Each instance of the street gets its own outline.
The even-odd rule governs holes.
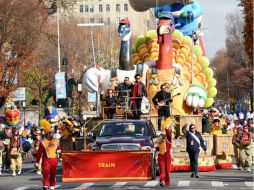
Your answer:
[[[225,169],[221,170],[217,170],[213,172],[201,172],[199,179],[190,178],[190,172],[177,172],[171,173],[171,184],[170,189],[206,189],[241,190],[245,189],[247,190],[254,189],[253,184],[253,173],[245,172],[235,169]],[[145,189],[149,190],[156,189],[164,189],[159,186],[158,179],[153,181],[135,182],[105,182],[69,183],[61,183],[61,164],[58,165],[57,172],[57,189],[83,190],[84,189],[94,190],[99,189],[129,190],[136,189]],[[10,173],[3,172],[0,178],[0,190],[37,190],[41,189],[42,176],[36,175],[33,170],[33,164],[29,161],[25,161],[23,168],[23,172],[21,176],[12,177]]]

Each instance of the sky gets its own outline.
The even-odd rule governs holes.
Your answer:
[[[204,43],[206,52],[206,56],[210,59],[214,57],[217,51],[222,48],[225,47],[225,25],[226,21],[225,16],[229,13],[240,12],[241,8],[236,6],[239,4],[239,0],[201,0],[201,1],[203,8],[203,27],[208,29],[204,29]]]

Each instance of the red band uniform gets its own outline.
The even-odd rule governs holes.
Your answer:
[[[171,159],[171,152],[170,154],[171,146],[171,131],[169,122],[167,120],[162,123],[162,136],[163,136],[160,142],[159,143],[159,153],[158,158],[160,173],[160,185],[163,186],[170,186],[170,177]]]
[[[39,146],[38,152],[36,156],[36,164],[40,164],[39,163],[42,156],[42,161],[43,181],[43,187],[49,187],[49,185],[51,189],[54,189],[56,184],[56,168],[58,163],[57,152],[58,148],[59,150],[59,143],[57,139],[51,138],[47,138],[41,142]],[[44,130],[46,134],[50,133],[52,129],[50,127],[50,131],[46,126],[47,129],[45,131],[45,126],[43,126]],[[43,121],[46,122],[46,121],[47,120]]]

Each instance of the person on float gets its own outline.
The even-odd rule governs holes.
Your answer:
[[[43,182],[43,189],[45,190],[49,189],[53,190],[55,189],[56,181],[56,170],[58,162],[57,154],[61,151],[60,149],[58,140],[53,138],[54,134],[54,126],[51,125],[47,120],[43,119],[42,119],[40,124],[44,131],[46,136],[46,139],[45,139],[40,143],[37,155],[36,156],[36,165],[38,169],[41,158],[42,160]]]
[[[240,136],[240,145],[239,143],[240,154],[241,170],[243,171],[245,169],[249,172],[251,172],[252,160],[252,145],[251,132],[250,134],[248,125],[244,125],[243,128],[243,130]]]
[[[170,116],[170,106],[169,108],[171,101],[172,103],[171,95],[170,93],[166,91],[166,87],[165,84],[162,84],[160,87],[160,91],[158,91],[152,99],[153,103],[158,110],[158,130],[161,130],[161,123],[162,117],[167,118]],[[161,104],[165,104],[161,106],[158,105]]]
[[[215,117],[214,120],[214,122],[212,126],[211,127],[211,134],[216,135],[221,135],[222,134],[221,119],[219,117]]]
[[[107,109],[106,107],[105,112],[106,116],[107,114],[107,119],[113,119],[115,117],[116,109],[116,105],[118,104],[118,100],[116,96],[115,97],[112,89],[108,89],[108,94],[105,99]]]
[[[160,138],[159,139],[158,147],[156,147],[156,150],[159,151],[158,158],[159,167],[160,173],[160,186],[164,187],[166,186],[170,186],[170,177],[171,159],[171,147],[172,139],[171,132],[171,128],[173,124],[172,119],[170,118],[165,119],[165,117],[162,117],[162,134]]]
[[[210,129],[209,118],[209,113],[207,109],[205,109],[204,111],[203,109],[202,118],[202,133],[210,133]]]
[[[195,126],[194,124],[190,124],[189,126],[189,130],[187,130],[188,125],[185,125],[182,129],[183,134],[186,136],[187,144],[187,151],[189,155],[191,170],[191,177],[199,178],[198,171],[198,160],[200,149],[201,148],[205,151],[205,155],[206,153],[207,147],[205,146],[204,141],[202,137],[200,132],[197,131]]]
[[[139,74],[134,75],[135,81],[132,87],[132,107],[134,118],[135,119],[139,120],[141,115],[141,109],[142,97],[145,96],[146,96],[146,88],[144,84],[144,83],[141,82],[141,75]]]
[[[120,102],[121,103],[125,103],[126,101],[127,96],[129,98],[131,97],[131,93],[132,85],[130,81],[130,78],[129,77],[125,77],[124,80],[124,82],[119,84],[118,88],[117,86],[118,94],[118,98]],[[127,102],[129,102],[129,99],[127,99]]]
[[[22,170],[22,163],[23,165],[22,158],[22,141],[18,131],[19,130],[15,130],[12,138],[11,139],[9,146],[10,156],[10,168],[12,172],[12,176],[20,175]],[[16,175],[16,171],[17,169],[17,173]]]
[[[42,141],[41,130],[39,127],[35,127],[33,130],[34,140],[33,138],[32,149],[32,154],[34,158],[34,162],[35,170],[36,174],[41,175],[41,164],[42,158],[39,162],[39,166],[37,163],[36,165],[36,157],[38,153],[39,146]]]

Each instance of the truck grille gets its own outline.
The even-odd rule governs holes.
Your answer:
[[[101,146],[101,150],[140,150],[140,145],[138,144],[104,144]]]

